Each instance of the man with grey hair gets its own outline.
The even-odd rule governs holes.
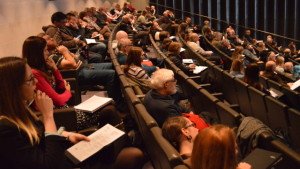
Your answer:
[[[119,40],[117,46],[118,50],[116,50],[116,55],[118,60],[121,65],[124,65],[125,64],[127,59],[127,55],[129,51],[132,46],[132,41],[130,39],[126,38],[123,38]]]
[[[146,94],[144,101],[145,106],[148,111],[157,122],[159,126],[163,126],[162,125],[167,118],[173,116],[181,116],[183,112],[184,113],[188,113],[191,111],[186,108],[180,106],[179,102],[182,100],[187,99],[177,92],[176,84],[177,80],[174,77],[174,72],[168,69],[159,69],[153,73],[150,80],[152,89]]]

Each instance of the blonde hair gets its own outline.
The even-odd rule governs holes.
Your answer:
[[[31,145],[39,144],[40,140],[40,138],[37,130],[34,124],[29,120],[28,122],[24,122],[20,119],[19,118],[13,119],[9,117],[5,116],[0,116],[0,120],[5,119],[14,124],[17,128],[25,133],[29,139]],[[37,116],[29,109],[27,108],[28,113],[31,115],[34,120],[39,120]]]
[[[22,84],[23,86],[25,81],[26,67],[26,61],[18,57],[5,57],[0,59],[0,76],[1,80],[5,81],[5,83],[0,83],[0,119],[6,119],[15,125],[28,136],[29,140],[32,145],[40,143],[40,137],[39,139],[38,131],[35,126],[32,120],[38,120],[34,113],[25,106],[22,90]]]

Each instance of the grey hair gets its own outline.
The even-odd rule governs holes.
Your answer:
[[[168,81],[172,80],[174,78],[174,74],[172,70],[166,69],[162,68],[164,69],[159,69],[155,71],[152,75],[150,80],[151,84],[151,87],[154,89],[161,89],[163,88],[165,83]]]

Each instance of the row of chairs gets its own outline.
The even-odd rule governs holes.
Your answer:
[[[214,84],[201,84],[203,85],[198,84],[193,80],[194,78],[186,75],[160,51],[153,39],[150,35],[150,39],[157,53],[163,57],[167,66],[175,72],[176,79],[182,88],[183,92],[188,96],[190,100],[195,112],[200,113],[204,111],[208,111],[212,117],[218,119],[218,122],[234,127],[238,126],[240,121],[239,121],[243,115],[240,114],[231,107],[235,107],[235,105],[229,105],[223,102],[215,96],[220,95],[217,93],[209,93],[206,89],[207,85],[210,89]],[[288,157],[295,160],[295,163],[299,164],[300,163],[299,159],[300,155],[287,147],[285,144],[284,149],[279,148],[277,145],[278,141],[281,146],[281,142],[270,136],[268,138],[271,140],[267,141],[269,145],[273,145],[272,149],[277,149],[285,154],[289,154]],[[201,63],[207,63],[204,65],[211,64],[208,67],[208,71],[215,71],[216,69],[221,72],[224,72],[219,67],[213,64],[206,59],[198,61]],[[235,90],[235,87],[232,86],[231,83],[227,84],[227,81],[224,81],[221,75],[219,80],[223,82],[219,84],[219,88],[220,87],[228,86],[226,88]],[[231,93],[231,95],[235,95],[240,94],[241,98],[246,96],[242,96],[243,92],[242,93],[236,92],[238,93]],[[194,58],[203,57],[201,56],[194,56]],[[291,151],[294,156],[289,156]],[[243,82],[236,79],[234,79],[238,82]],[[247,97],[248,99],[248,91],[246,91]],[[193,56],[188,53],[187,56]],[[230,79],[226,79],[229,81],[234,81]],[[258,112],[256,109],[252,111]],[[273,144],[274,140],[277,144]],[[189,52],[189,49],[186,50]],[[259,116],[253,116],[258,117]],[[264,136],[261,137],[264,138]]]
[[[300,92],[292,90],[291,89],[276,82],[272,80],[261,76],[260,78],[260,82],[262,83],[264,87],[269,89],[270,88],[277,89],[275,90],[279,91],[284,95],[281,97],[279,97],[279,100],[286,104],[290,107],[294,108],[298,110],[300,110]]]
[[[227,106],[222,102],[215,96],[205,89],[211,85],[207,84],[199,85],[193,80],[200,77],[194,76],[196,77],[189,77],[172,62],[168,57],[164,55],[156,44],[151,35],[150,36],[150,40],[156,52],[165,60],[166,66],[170,69],[175,73],[175,77],[184,94],[188,97],[191,103],[195,113],[200,114],[203,112],[208,112],[212,118],[221,123],[233,127],[237,127],[242,116],[234,110]]]
[[[121,83],[122,91],[128,106],[131,114],[137,125],[145,147],[148,154],[155,169],[187,169],[187,167],[185,166],[181,157],[177,150],[163,137],[161,129],[151,115],[147,111],[140,96],[144,96],[142,92],[138,86],[134,86],[128,82],[126,77],[119,64],[113,49],[112,48],[111,43],[114,38],[116,33],[118,30],[119,24],[117,24],[115,28],[112,32],[108,44],[109,51],[111,58],[112,62],[119,77]]]
[[[214,76],[215,81],[214,88],[218,91],[222,92],[224,99],[233,105],[238,105],[237,111],[239,110],[246,116],[252,116],[260,120],[270,127],[273,131],[286,133],[287,138],[296,150],[300,150],[300,135],[296,133],[299,130],[300,118],[298,111],[292,108],[278,100],[273,98],[254,88],[239,79],[232,76],[226,71],[215,65],[206,59],[202,60],[203,56],[193,51],[186,43],[182,42],[187,49],[185,49],[189,52],[187,56],[191,56],[193,58],[198,58],[197,60],[203,65],[208,66],[209,71],[211,71]],[[295,105],[295,107],[300,105],[300,95],[293,91],[285,87],[276,87],[276,89],[284,91],[288,102]],[[266,82],[264,84],[271,81],[266,79],[265,78]],[[274,84],[274,81],[270,83],[270,84]]]

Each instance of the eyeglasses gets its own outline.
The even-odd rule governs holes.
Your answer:
[[[190,127],[196,127],[196,124],[194,123],[192,123],[184,127],[186,129]]]
[[[29,79],[27,80],[25,80],[25,84],[30,85],[34,83],[35,79],[34,75],[31,74]]]

